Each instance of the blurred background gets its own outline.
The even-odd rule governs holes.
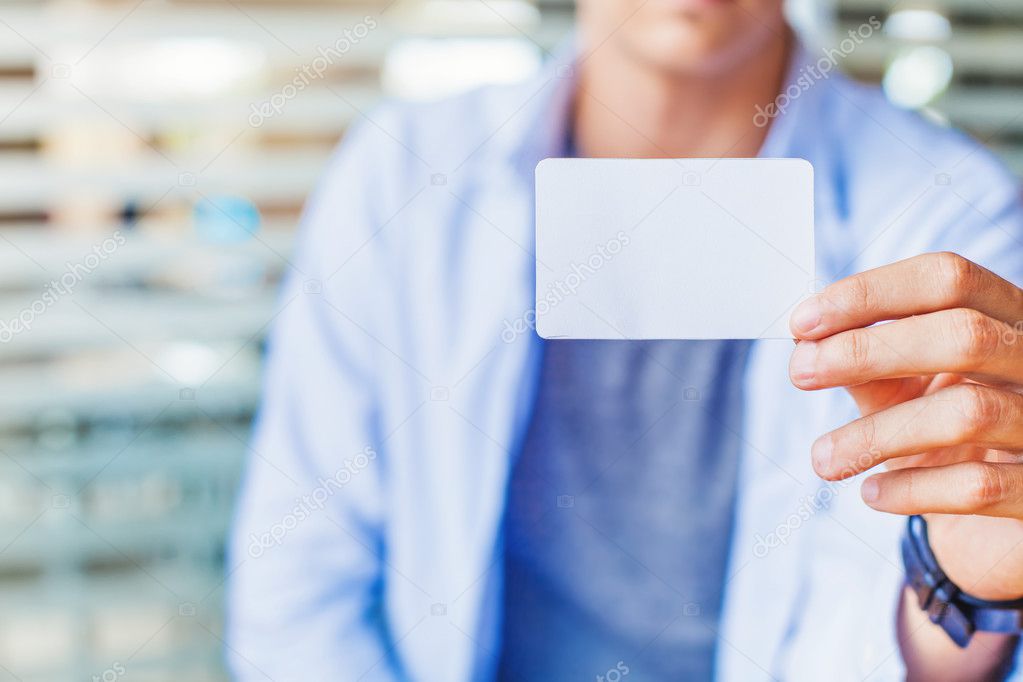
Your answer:
[[[288,269],[292,236],[304,200],[336,143],[382,94],[428,99],[483,83],[521,79],[534,71],[571,28],[572,0],[0,0],[0,680],[226,680],[222,659],[223,542],[257,401],[263,336],[275,315],[275,287]],[[881,82],[894,103],[961,126],[984,141],[1023,175],[1023,3],[1018,0],[806,0],[790,8],[811,46],[838,46],[848,30],[876,16],[885,27],[839,62],[859,79]]]

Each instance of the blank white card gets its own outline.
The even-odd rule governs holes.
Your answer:
[[[793,308],[815,290],[813,223],[813,169],[802,159],[545,159],[536,168],[536,317],[539,336],[549,339],[737,339],[791,338],[787,320]]]

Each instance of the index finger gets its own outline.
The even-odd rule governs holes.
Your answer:
[[[954,308],[971,308],[1010,325],[1018,325],[1023,319],[1023,290],[986,269],[954,253],[943,252],[921,255],[847,277],[825,288],[823,292],[805,301],[794,310],[790,320],[791,331],[797,339],[819,339],[847,330],[869,326],[878,322]]]

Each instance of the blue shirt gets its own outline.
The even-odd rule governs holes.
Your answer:
[[[749,341],[591,341],[557,340],[546,342],[534,414],[511,477],[505,526],[505,583],[501,676],[510,681],[589,679],[622,663],[634,682],[665,680],[712,680],[727,567],[741,441],[743,376]]]
[[[511,465],[522,447],[538,384],[541,345],[535,334],[515,331],[534,305],[533,168],[561,148],[573,83],[564,64],[555,63],[527,83],[485,89],[426,105],[385,104],[350,132],[310,201],[271,337],[264,398],[239,503],[229,556],[227,655],[239,680],[413,680],[453,682],[493,679],[500,649],[502,516]],[[719,680],[902,679],[902,668],[894,625],[903,574],[897,549],[903,518],[866,509],[855,483],[823,483],[812,471],[808,454],[813,438],[855,417],[855,407],[843,390],[803,393],[791,386],[786,373],[791,341],[754,342],[743,378],[744,411],[735,512],[716,663]],[[822,282],[923,252],[955,250],[1017,283],[1023,282],[1023,214],[1016,180],[978,144],[891,106],[875,89],[852,84],[837,74],[816,82],[804,73],[813,56],[803,53],[793,62],[786,112],[772,122],[762,156],[806,158],[814,167],[817,271]]]

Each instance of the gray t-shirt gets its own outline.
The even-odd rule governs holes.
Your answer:
[[[628,669],[627,681],[712,679],[733,516],[742,416],[742,386],[749,341],[555,341],[546,343],[534,414],[510,481],[504,530],[506,577],[500,679],[523,682],[572,680],[617,679]]]

